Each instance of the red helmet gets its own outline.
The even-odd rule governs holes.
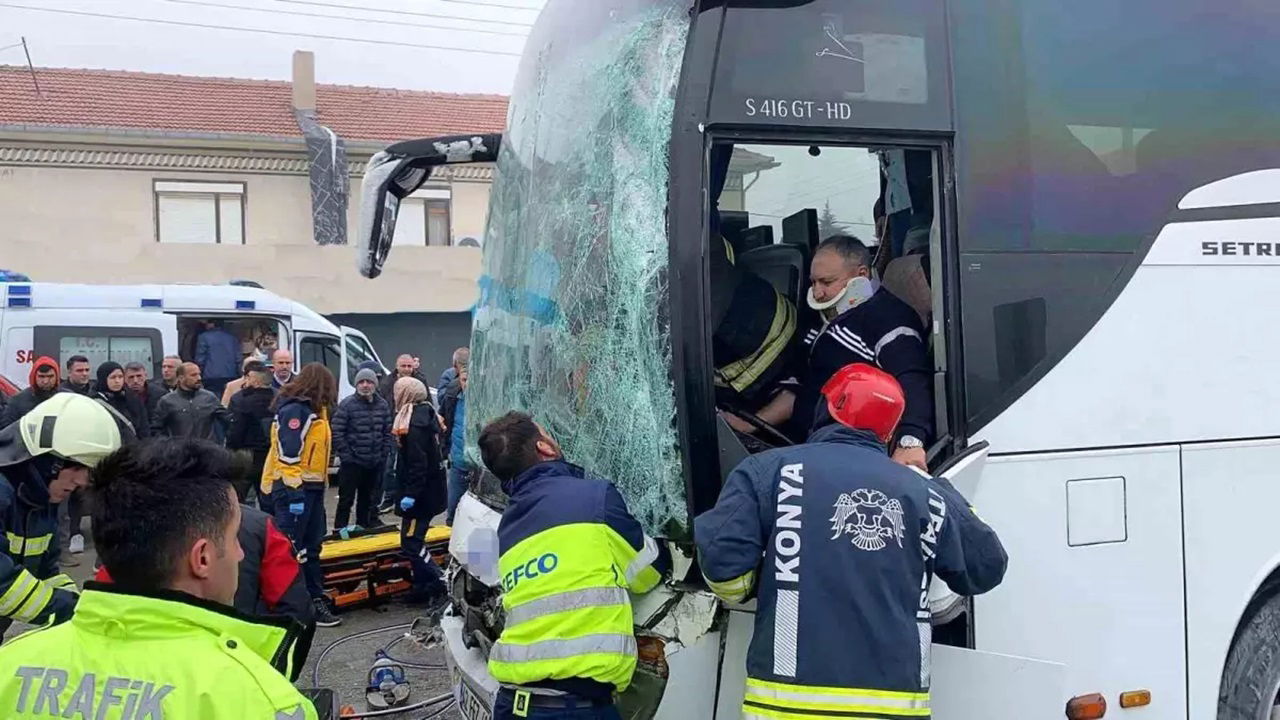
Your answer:
[[[837,422],[850,428],[872,432],[884,443],[888,443],[905,410],[905,398],[900,385],[893,376],[869,364],[855,363],[844,366],[829,379],[822,389],[830,414]]]

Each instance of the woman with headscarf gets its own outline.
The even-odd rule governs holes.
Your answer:
[[[327,528],[324,500],[331,450],[330,416],[337,402],[337,385],[333,374],[321,363],[310,363],[282,387],[275,400],[275,417],[271,430],[271,438],[259,489],[264,495],[270,495],[274,518],[279,528],[293,541],[314,606],[316,624],[322,627],[336,626],[341,622],[330,610],[324,593],[320,557],[321,544]]]
[[[397,514],[402,515],[401,548],[412,564],[413,588],[408,601],[435,604],[448,597],[440,568],[430,558],[425,542],[430,520],[446,509],[447,499],[443,459],[440,447],[440,426],[437,413],[431,402],[426,386],[416,378],[408,375],[395,381],[393,392],[396,414],[391,430],[399,445],[397,470],[401,497],[397,504]]]
[[[147,438],[150,433],[150,424],[145,405],[142,400],[136,393],[130,392],[125,388],[123,367],[119,363],[108,361],[101,364],[97,370],[96,397],[127,421],[136,438]]]

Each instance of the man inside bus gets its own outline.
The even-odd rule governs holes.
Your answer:
[[[711,301],[712,344],[717,404],[730,427],[743,436],[757,436],[772,445],[778,442],[741,416],[749,413],[772,426],[782,425],[789,414],[793,395],[781,386],[790,362],[797,323],[796,308],[763,277],[736,266],[732,245],[721,236],[713,236],[710,249]],[[766,449],[744,437],[744,442],[753,450]]]
[[[871,273],[871,251],[854,236],[836,235],[821,241],[811,262],[808,304],[821,315],[821,326],[810,328],[803,336],[803,348],[809,358],[791,402],[798,410],[789,414],[793,435],[807,436],[813,408],[817,406],[823,386],[838,369],[855,362],[869,363],[893,375],[903,389],[906,400],[905,413],[892,446],[892,458],[898,462],[926,470],[926,447],[933,437],[934,407],[931,385],[932,375],[921,319],[913,308],[880,286]]]

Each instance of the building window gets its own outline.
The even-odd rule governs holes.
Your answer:
[[[156,181],[154,185],[157,235],[158,242],[189,244],[244,244],[244,206],[245,184],[236,182],[222,183],[174,181]]]
[[[449,188],[420,190],[401,201],[392,245],[439,246],[447,246],[452,244],[451,233],[451,194]]]

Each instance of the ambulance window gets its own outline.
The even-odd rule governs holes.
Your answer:
[[[377,362],[377,358],[372,350],[362,338],[351,336],[345,336],[345,346],[347,355],[348,375],[348,380],[354,387],[355,381],[355,376],[358,371],[358,366],[362,363],[369,361]]]
[[[146,365],[153,364],[153,348],[149,338],[141,337],[115,337],[104,335],[67,336],[59,340],[59,363],[64,367],[67,360],[76,355],[83,355],[87,357],[91,366],[95,368],[104,362],[113,361],[122,365],[132,362],[140,362]]]
[[[341,377],[341,350],[338,338],[326,335],[301,335],[299,343],[299,357],[298,362],[300,367],[310,363],[318,362],[324,365],[337,379]]]
[[[46,355],[57,359],[60,367],[65,369],[67,360],[76,355],[84,355],[94,370],[103,362],[113,361],[123,365],[130,362],[140,362],[150,368],[153,376],[158,376],[160,361],[163,355],[162,343],[159,331],[153,328],[131,327],[96,327],[36,326],[33,332],[33,348],[36,357]]]

